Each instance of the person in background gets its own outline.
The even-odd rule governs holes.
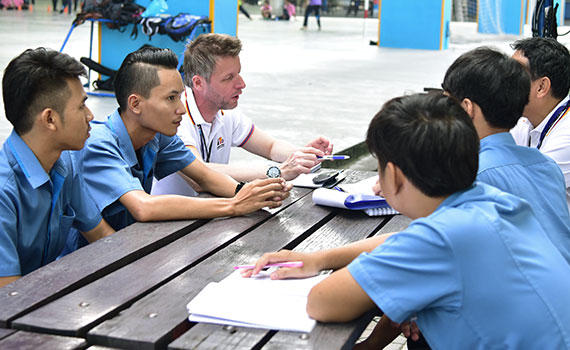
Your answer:
[[[238,0],[238,4],[240,12],[242,12],[249,20],[253,20],[252,19],[250,15],[247,11],[243,6],[242,4],[242,0]]]
[[[277,20],[290,20],[291,16],[292,18],[293,16],[296,21],[296,9],[294,4],[292,4],[289,0],[285,0],[285,2],[283,8],[283,15],[275,18]]]
[[[320,9],[322,4],[322,0],[307,0],[307,6],[306,6],[304,19],[303,26],[300,30],[307,30],[308,28],[308,19],[311,13],[313,12],[315,13],[315,17],[317,21],[319,31],[321,30],[320,13]]]
[[[272,8],[268,0],[264,0],[263,4],[260,9],[261,11],[262,18],[267,20],[272,18]]]

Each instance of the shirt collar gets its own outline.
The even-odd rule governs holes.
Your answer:
[[[551,111],[536,128],[533,129],[532,132],[536,132],[541,133],[545,127],[548,122],[548,121],[556,110],[561,106],[567,103],[567,102],[570,98],[570,96],[566,96],[562,101],[560,101],[558,105],[554,107]]]
[[[481,149],[485,147],[486,146],[492,145],[507,144],[514,145],[516,144],[513,137],[512,136],[509,132],[500,132],[502,133],[498,133],[490,135],[489,135],[480,140],[480,147]]]
[[[11,152],[31,186],[35,189],[41,186],[50,180],[50,178],[33,152],[20,136],[13,130],[6,142]],[[64,166],[61,163],[60,159],[58,159],[50,172],[56,172],[65,177],[67,173]]]

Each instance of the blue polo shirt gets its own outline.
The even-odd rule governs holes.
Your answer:
[[[194,161],[195,157],[190,150],[186,148],[178,136],[168,137],[159,133],[136,153],[129,135],[117,109],[105,122],[91,122],[92,126],[91,135],[83,149],[79,153],[79,158],[85,178],[88,190],[100,209],[105,219],[115,230],[119,230],[135,222],[134,218],[123,205],[119,202],[119,198],[126,193],[135,190],[142,190],[150,194],[152,186],[152,180],[153,176],[160,179],[184,168]],[[138,152],[140,159],[136,156]]]
[[[84,182],[73,154],[65,150],[47,174],[32,151],[16,132],[12,131],[0,152],[0,213],[0,276],[24,275],[56,259],[64,247],[70,228],[74,227],[80,231],[88,231],[96,227],[101,221],[100,212],[85,189]]]
[[[551,159],[535,148],[517,146],[510,133],[506,132],[487,136],[480,141],[479,166],[477,180],[491,185],[528,201],[546,233],[568,262],[570,263],[570,219],[566,199],[566,189],[564,177],[558,165]]]
[[[570,267],[544,232],[527,202],[483,183],[476,182],[472,187],[448,196],[431,215],[413,221],[407,229],[392,236],[370,253],[364,253],[348,265],[348,270],[356,281],[386,315],[394,321],[401,322],[415,315],[420,329],[432,349],[570,349],[570,304],[567,299],[570,288]]]

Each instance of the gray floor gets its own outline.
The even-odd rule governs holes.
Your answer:
[[[319,133],[332,139],[338,151],[362,141],[369,121],[385,101],[399,95],[419,91],[426,87],[438,87],[447,66],[461,53],[479,45],[493,45],[509,52],[509,43],[517,38],[513,36],[493,36],[477,34],[474,23],[452,23],[450,49],[443,51],[433,51],[390,49],[369,45],[369,40],[378,40],[378,19],[367,19],[323,17],[322,21],[323,31],[317,31],[314,16],[309,21],[309,31],[300,31],[302,18],[286,22],[263,21],[257,14],[252,22],[240,14],[238,36],[243,40],[242,73],[247,85],[240,103],[242,110],[255,121],[256,126],[276,136],[300,145],[305,143]],[[0,11],[0,67],[5,67],[11,58],[28,48],[42,45],[59,50],[75,16],[47,12],[48,0],[38,0],[33,12]],[[89,24],[75,28],[64,51],[77,58],[89,55]],[[97,119],[102,119],[114,109],[116,104],[113,98],[90,97],[88,103]],[[0,118],[0,143],[9,135],[11,126],[4,118]],[[237,162],[251,161],[252,157],[241,151],[233,152],[232,161]]]

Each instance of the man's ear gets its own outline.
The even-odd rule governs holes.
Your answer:
[[[387,169],[389,165],[391,169],[390,169],[392,181],[394,192],[395,195],[400,194],[403,189],[404,185],[407,180],[400,168],[396,165],[390,162],[388,162],[387,167]]]
[[[38,118],[41,125],[47,129],[51,131],[56,131],[57,129],[57,122],[59,121],[60,117],[59,113],[54,110],[55,109],[49,108],[45,108],[40,114]]]
[[[206,79],[198,75],[194,75],[191,80],[192,82],[192,86],[195,90],[200,91],[204,89],[206,85]]]
[[[467,98],[465,98],[461,101],[461,105],[463,108],[471,118],[472,119],[474,118],[475,112],[475,107],[473,101]]]
[[[140,114],[142,110],[141,106],[143,102],[143,99],[137,94],[132,94],[128,96],[127,101],[128,107],[133,113],[138,115]]]
[[[537,85],[537,89],[536,93],[538,98],[542,98],[546,96],[550,93],[551,89],[551,82],[549,78],[547,77],[540,77],[542,78],[538,78]]]

